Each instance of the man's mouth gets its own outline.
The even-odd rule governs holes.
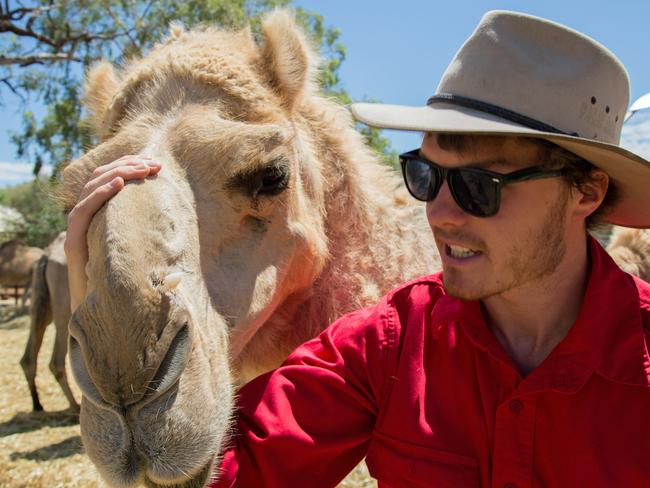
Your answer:
[[[473,249],[458,245],[446,244],[445,249],[446,255],[455,258],[459,259],[463,259],[479,255],[481,254],[481,252]]]

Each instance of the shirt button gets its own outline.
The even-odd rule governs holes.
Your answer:
[[[516,484],[508,482],[504,484],[504,488],[518,488]]]
[[[523,404],[520,400],[517,399],[513,400],[509,403],[509,408],[513,413],[518,414],[523,408]],[[511,486],[506,486],[506,488],[517,488],[513,485]]]

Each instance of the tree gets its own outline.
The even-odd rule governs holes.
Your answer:
[[[51,198],[53,182],[43,178],[37,178],[32,182],[21,184],[11,188],[0,189],[0,204],[18,210],[24,219],[25,222],[8,232],[0,235],[0,240],[7,240],[13,238],[19,238],[27,244],[43,248],[49,244],[59,232],[65,228],[65,218],[60,209]]]
[[[217,25],[230,28],[240,28],[250,22],[254,33],[259,32],[261,14],[275,8],[288,6],[291,0],[97,0],[40,0],[20,2],[5,0],[0,5],[0,81],[2,90],[20,98],[25,108],[21,131],[12,136],[19,157],[34,161],[34,171],[37,176],[43,163],[54,165],[53,179],[57,178],[60,165],[77,156],[93,144],[92,136],[83,122],[84,115],[80,103],[80,87],[85,69],[100,57],[119,63],[132,56],[144,53],[156,42],[166,36],[170,21],[180,22],[189,28],[200,24]],[[345,48],[339,41],[339,31],[325,26],[322,16],[297,7],[296,15],[323,54],[324,65],[320,79],[323,90],[348,103],[350,98],[341,86],[338,70],[345,57]],[[388,142],[375,130],[363,128],[370,144],[391,160],[396,160]],[[39,119],[29,107],[32,102],[44,103],[47,113]]]

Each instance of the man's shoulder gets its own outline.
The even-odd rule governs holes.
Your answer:
[[[630,275],[638,294],[639,300],[639,307],[646,337],[650,340],[650,284],[634,275]]]
[[[649,283],[638,277],[633,275],[630,275],[638,292],[640,304],[642,308],[650,308],[650,283]]]
[[[328,329],[334,329],[340,332],[349,331],[356,334],[364,334],[363,329],[375,329],[379,330],[388,337],[399,335],[403,316],[423,313],[425,309],[431,309],[440,297],[444,295],[442,280],[442,272],[430,275],[415,278],[396,287],[381,298],[376,304],[347,313],[332,324]]]
[[[397,303],[418,301],[422,299],[436,299],[445,294],[444,291],[442,277],[442,272],[441,272],[413,279],[395,288],[385,296],[385,301],[390,304],[397,304]]]
[[[422,325],[430,320],[432,312],[437,303],[445,294],[442,278],[442,272],[418,278],[409,281],[396,288],[385,296],[382,305],[385,311],[389,327],[393,327],[396,333],[400,333],[402,328],[409,324],[416,323]]]

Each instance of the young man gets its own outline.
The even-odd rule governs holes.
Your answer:
[[[427,202],[427,215],[443,261],[443,273],[410,282],[387,295],[378,305],[343,317],[317,338],[298,348],[281,368],[246,385],[240,392],[239,431],[224,458],[217,486],[334,486],[363,456],[381,486],[489,486],[509,488],[588,486],[650,487],[650,357],[650,285],[621,272],[586,230],[594,219],[635,227],[650,227],[650,163],[617,146],[628,99],[628,80],[623,67],[609,51],[581,34],[546,20],[510,12],[489,12],[457,54],[427,106],[418,108],[363,104],[353,106],[354,116],[370,125],[426,132],[421,148],[401,156],[406,185],[413,196]],[[134,170],[128,157],[104,168],[69,221],[68,245],[73,301],[83,296],[86,228],[94,211],[129,178],[145,176],[160,169],[155,163]]]

